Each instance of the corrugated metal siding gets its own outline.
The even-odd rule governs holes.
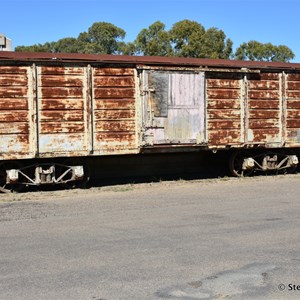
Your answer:
[[[241,103],[243,101],[242,96],[242,77],[238,74],[223,74],[218,73],[214,74],[208,74],[206,81],[207,116],[208,140],[209,145],[214,145],[216,146],[230,144],[240,144],[244,137],[242,136],[243,110]]]
[[[31,68],[23,66],[0,66],[0,156],[2,159],[19,158],[25,158],[32,155],[32,129],[33,124],[32,115],[32,87]]]
[[[300,144],[300,74],[288,74],[286,80],[286,99],[287,103],[286,124],[287,142],[293,144]]]
[[[135,72],[133,68],[107,68],[93,67],[93,129],[94,133],[93,138],[93,149],[95,154],[136,153],[138,148],[137,141],[136,104],[135,101]]]
[[[255,143],[270,143],[281,142],[282,112],[282,100],[281,89],[282,83],[281,78],[281,74],[277,73],[264,73],[260,74],[255,74],[251,75],[248,81],[248,105],[247,109],[248,123],[248,141]]]
[[[87,82],[86,68],[82,67],[72,66],[56,67],[42,66],[37,68],[38,87],[37,96],[38,94],[39,122],[38,126],[39,130],[39,137],[38,141],[40,154],[50,153],[53,155],[54,152],[66,155],[87,154],[88,148],[88,137],[87,110],[88,108],[86,88]]]

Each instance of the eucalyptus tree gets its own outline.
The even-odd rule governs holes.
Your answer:
[[[271,61],[284,62],[288,62],[294,58],[295,56],[293,52],[288,46],[282,45],[277,46],[270,43],[261,43],[255,40],[251,40],[251,41],[243,43],[237,48],[234,57],[236,59],[244,60],[259,61]]]
[[[229,58],[232,53],[232,46],[233,44],[231,40],[226,38],[225,32],[217,28],[213,27],[206,30],[201,24],[195,21],[187,20],[183,20],[174,24],[170,30],[171,39],[174,48],[174,52],[176,56],[190,57],[201,58]]]
[[[169,32],[165,30],[165,24],[159,21],[157,21],[151,25],[147,28],[142,29],[138,35],[134,42],[135,46],[135,50],[136,54],[150,56],[172,56],[172,49],[170,41],[170,37]]]
[[[119,52],[124,38],[126,34],[124,30],[110,23],[104,22],[95,22],[87,31],[80,34],[77,40],[78,46],[78,51],[82,53],[107,54],[115,54]]]

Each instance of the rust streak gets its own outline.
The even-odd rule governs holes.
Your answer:
[[[78,110],[74,110],[72,111],[41,111],[41,121],[83,121],[84,116],[83,111]]]
[[[42,87],[41,90],[41,97],[44,98],[61,98],[65,97],[72,98],[83,98],[83,90],[82,88],[72,87],[68,88],[58,87]]]
[[[299,128],[300,130],[300,119],[288,119],[287,122],[287,127],[290,128]]]
[[[129,75],[133,76],[134,74],[134,69],[128,68],[94,68],[93,71],[94,76],[108,75],[112,75],[119,76]]]
[[[207,95],[209,99],[236,99],[240,97],[240,91],[238,90],[210,90],[210,88],[207,92]]]
[[[239,89],[240,87],[240,83],[238,80],[222,79],[207,79],[206,84],[208,88],[221,88],[226,89],[224,88],[233,89]]]
[[[134,87],[134,78],[132,77],[113,76],[115,77],[109,76],[102,76],[100,77],[95,77],[94,82],[94,86],[116,87]]]
[[[95,109],[134,109],[135,107],[135,103],[134,99],[96,99],[95,102]]]
[[[292,119],[299,119],[299,110],[290,110],[290,108],[287,112],[287,118]]]
[[[279,124],[279,121],[276,119],[250,119],[249,122],[249,128],[251,129],[268,128],[278,128]]]
[[[0,111],[0,122],[26,122],[29,120],[29,116],[28,111]]]
[[[275,110],[250,110],[249,113],[249,119],[278,119],[279,117],[279,111]]]
[[[131,144],[135,142],[135,133],[131,132],[97,132],[95,136],[97,141],[100,142],[111,143],[116,142],[120,143],[122,142],[131,143]]]
[[[300,98],[297,100],[288,100],[287,103],[287,108],[290,109],[300,109]],[[299,115],[300,117],[300,113],[299,111]]]
[[[0,98],[14,98],[23,97],[27,97],[27,93],[28,89],[27,87],[1,87],[0,85]]]
[[[83,75],[83,70],[85,70],[81,67],[66,67],[45,66],[41,67],[41,74],[46,75],[66,75],[70,74],[77,75]]]
[[[239,120],[240,118],[240,111],[238,110],[225,110],[219,109],[221,110],[208,110],[208,119],[232,119]]]
[[[84,108],[84,104],[83,100],[79,99],[43,99],[41,102],[41,108],[44,110],[83,110]]]
[[[252,99],[265,99],[269,100],[274,99],[279,99],[279,91],[251,91],[250,89],[249,94],[249,98]]]
[[[249,84],[249,88],[255,90],[278,90],[279,88],[279,81],[250,81]]]
[[[58,122],[53,123],[51,122],[41,123],[41,132],[42,134],[51,133],[82,133],[84,130],[84,123],[82,122],[72,123],[68,123],[62,122],[64,123],[56,123]]]
[[[12,75],[21,74],[27,74],[27,67],[10,66],[0,66],[0,74],[14,74]]]
[[[277,73],[261,73],[260,75],[260,79],[263,80],[279,80],[279,74]]]
[[[0,123],[0,130],[1,134],[14,134],[18,133],[29,134],[29,125],[28,123],[14,122],[11,122],[7,123]]]
[[[123,121],[119,120],[121,121],[116,121],[96,122],[95,127],[97,132],[102,131],[118,131],[118,132],[122,131],[126,132],[127,131],[134,131],[135,129],[135,122],[133,121]]]
[[[276,100],[249,100],[249,109],[279,109],[279,100],[275,99]]]
[[[298,90],[299,94],[300,92],[300,81],[288,81],[287,84],[287,89],[290,90]]]
[[[26,86],[28,82],[28,80],[27,75],[21,74],[7,74],[1,75],[0,73],[0,86]]]
[[[208,109],[239,109],[240,107],[240,103],[239,99],[218,99],[214,100],[208,99],[208,101],[207,105]]]
[[[291,81],[300,81],[300,74],[298,73],[296,74],[288,74],[288,80]]]
[[[43,76],[41,79],[41,86],[46,87],[83,87],[83,82],[82,78],[61,75],[59,76],[55,76],[49,75],[47,76]]]
[[[94,94],[95,98],[129,98],[134,97],[135,90],[131,88],[121,88],[117,89],[113,88],[97,88],[94,90]]]
[[[23,99],[21,98],[0,98],[0,110],[27,110],[28,108],[28,99],[24,98]]]
[[[210,120],[208,123],[208,129],[210,130],[227,129],[235,129],[239,130],[241,127],[240,121],[226,120]]]
[[[290,99],[300,99],[300,91],[287,91],[287,98]]]
[[[219,144],[238,143],[240,140],[240,133],[235,130],[218,130],[214,131],[210,131],[208,135],[209,139],[209,144],[211,145],[215,144]]]
[[[127,119],[133,119],[135,116],[135,111],[133,110],[97,110],[99,111],[95,111],[95,116],[96,120],[110,120]]]
[[[264,128],[262,129],[254,129],[252,130],[253,134],[253,142],[264,142],[266,143],[273,140],[277,138],[279,133],[279,129],[278,128],[272,129]]]

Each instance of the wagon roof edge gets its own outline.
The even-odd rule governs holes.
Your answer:
[[[129,64],[162,65],[169,65],[197,67],[211,67],[234,68],[247,68],[252,69],[256,68],[261,69],[289,69],[300,70],[300,63],[269,62],[255,61],[228,60],[224,59],[191,58],[175,57],[144,56],[115,55],[103,54],[89,54],[67,53],[57,53],[35,52],[24,52],[2,51],[0,54],[0,60],[5,61],[60,61],[64,62],[71,61],[96,63],[94,62],[105,63]]]

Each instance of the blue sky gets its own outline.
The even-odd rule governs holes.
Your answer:
[[[110,22],[126,31],[126,41],[133,41],[139,32],[156,21],[161,21],[166,25],[166,29],[170,29],[173,24],[184,19],[194,20],[202,24],[205,28],[216,27],[223,30],[228,38],[232,40],[235,48],[245,41],[254,40],[264,43],[270,42],[276,45],[282,44],[290,47],[295,54],[295,62],[300,62],[300,41],[299,37],[300,19],[300,0],[294,0],[157,0],[50,0],[0,0],[1,15],[0,24],[0,32],[12,39],[13,47],[21,45],[29,45],[51,41],[56,41],[61,38],[68,37],[77,37],[80,32],[86,31],[95,22]]]

